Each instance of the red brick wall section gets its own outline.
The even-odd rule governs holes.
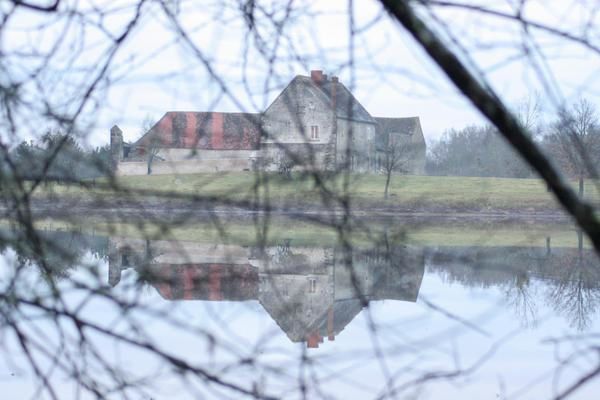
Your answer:
[[[197,138],[193,145],[197,148],[202,149],[210,149],[210,136],[211,124],[210,115],[206,113],[199,113],[196,115],[197,127]]]
[[[183,299],[190,300],[194,299],[194,291],[196,276],[196,267],[187,265],[182,273],[184,273],[183,280]]]
[[[171,285],[172,285],[170,277],[170,268],[164,268],[164,267],[159,270],[158,277],[159,283],[157,288],[160,295],[164,298],[168,300],[172,300],[172,294]]]
[[[142,149],[153,145],[154,138],[158,137],[160,146],[168,148],[175,148],[225,150],[247,150],[258,149],[259,144],[260,130],[258,126],[258,118],[237,113],[205,112],[167,112],[158,122],[138,143],[139,147],[137,151],[141,155]]]
[[[221,290],[221,270],[222,265],[218,264],[210,264],[209,281],[209,300],[222,300],[223,296]]]
[[[213,149],[223,149],[223,114],[215,112],[212,115],[212,124],[211,147]]]
[[[198,141],[197,130],[197,121],[195,113],[190,112],[186,114],[186,126],[184,134],[182,140],[183,147],[187,148],[191,148],[196,147]]]

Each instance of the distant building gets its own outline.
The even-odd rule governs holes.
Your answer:
[[[374,118],[335,76],[329,78],[320,71],[311,71],[311,77],[297,75],[262,114],[207,112],[168,112],[145,134],[133,144],[124,144],[121,130],[116,126],[111,129],[111,148],[116,175],[134,175],[253,170],[257,168],[276,170],[283,168],[329,170],[348,168],[355,171],[379,171],[389,141],[406,143],[406,158],[402,170],[410,174],[424,174],[426,146],[418,117],[404,118]]]

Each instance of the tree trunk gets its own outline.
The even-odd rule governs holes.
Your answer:
[[[391,173],[392,173],[391,169],[387,171],[387,173],[386,180],[384,194],[384,199],[386,199],[388,198],[388,194],[389,186],[391,178]]]
[[[148,158],[147,169],[147,175],[151,175],[152,171],[152,164],[154,156],[152,155],[151,154]]]

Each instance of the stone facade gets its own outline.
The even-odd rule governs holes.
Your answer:
[[[414,174],[424,174],[425,154],[425,142],[418,118],[373,118],[336,76],[329,78],[320,71],[311,71],[311,76],[296,76],[262,114],[206,112],[168,112],[141,138],[133,144],[124,144],[116,126],[111,131],[111,148],[116,175],[134,175],[213,172],[222,171],[246,171],[260,168],[268,171],[287,170],[337,170],[348,169],[360,172],[379,172],[382,152],[389,136],[394,134],[407,144],[410,167],[407,172]]]

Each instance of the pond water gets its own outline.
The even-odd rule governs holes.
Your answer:
[[[405,244],[397,241],[380,241],[356,246],[296,243],[294,237],[260,245],[230,241],[173,240],[167,236],[150,239],[131,236],[58,231],[38,231],[39,243],[22,241],[18,232],[5,230],[2,235],[13,245],[5,247],[0,277],[3,291],[0,374],[0,386],[10,399],[41,398],[189,399],[204,398],[364,398],[435,399],[460,398],[495,399],[552,399],[565,394],[574,399],[596,399],[600,384],[595,375],[600,364],[598,308],[600,304],[600,264],[593,251],[581,244],[569,247],[548,245],[486,246]]]

